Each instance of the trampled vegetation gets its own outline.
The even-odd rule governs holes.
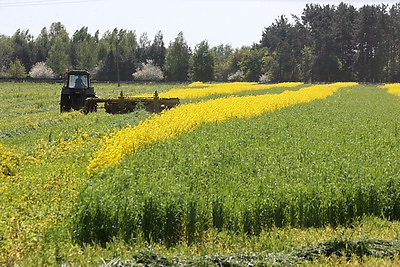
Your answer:
[[[370,85],[345,84],[317,85],[286,84],[262,88],[255,84],[245,84],[249,88],[230,93],[221,91],[207,96],[183,99],[180,108],[151,116],[142,110],[123,115],[110,115],[101,110],[85,116],[79,112],[59,114],[58,103],[59,85],[4,83],[0,87],[0,96],[7,101],[0,108],[3,116],[0,120],[0,208],[0,262],[6,264],[18,263],[48,265],[71,264],[76,265],[110,263],[145,263],[148,259],[172,264],[200,262],[205,265],[238,262],[267,263],[272,261],[297,263],[315,259],[317,250],[325,257],[345,255],[350,259],[354,256],[392,256],[397,260],[399,235],[400,199],[399,169],[400,99],[396,93],[400,85],[391,85],[387,88]],[[158,139],[132,150],[123,142],[109,150],[105,149],[122,133],[126,134],[124,142],[137,137],[129,136],[136,128],[153,122],[157,118],[172,116],[194,118],[201,115],[200,108],[218,102],[212,114],[225,113],[235,104],[250,114],[243,116],[233,113],[220,119],[203,120],[195,127],[165,139]],[[198,84],[189,85],[123,85],[126,95],[150,93],[157,89],[162,95],[173,89],[179,92],[215,86],[229,87],[223,84]],[[119,90],[112,85],[100,84],[95,88],[101,96],[116,96]],[[113,164],[108,164],[109,153],[115,149],[129,149]],[[143,133],[143,139],[169,126],[160,124],[161,128],[151,127]],[[273,103],[278,107],[257,112],[260,103]],[[175,255],[185,254],[183,263]],[[98,158],[96,167],[87,167]],[[335,239],[341,232],[346,239]],[[365,240],[352,242],[348,238]],[[388,252],[379,254],[374,249]],[[321,246],[330,251],[325,253]]]

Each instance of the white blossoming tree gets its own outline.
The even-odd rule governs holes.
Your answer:
[[[242,70],[240,70],[236,71],[236,72],[229,75],[228,76],[227,78],[229,82],[240,82],[244,81],[244,74]]]
[[[52,79],[56,76],[55,75],[52,69],[45,64],[45,62],[38,62],[32,67],[29,73],[30,77],[34,78],[35,79]]]
[[[140,67],[137,70],[137,71],[132,74],[135,80],[146,81],[160,81],[164,79],[164,75],[163,72],[160,67],[154,64],[152,60],[147,60],[146,63],[142,63]]]

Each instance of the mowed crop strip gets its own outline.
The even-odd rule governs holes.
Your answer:
[[[112,116],[103,112],[94,113],[86,116],[79,111],[59,114],[59,95],[62,84],[20,83],[0,83],[0,95],[5,101],[0,104],[0,111],[2,115],[0,121],[0,265],[10,265],[31,251],[36,251],[41,244],[46,233],[52,228],[64,223],[69,216],[70,209],[77,196],[80,186],[88,180],[85,171],[89,158],[98,147],[102,137],[112,131],[116,131],[130,124],[135,124],[149,116],[145,111],[138,111],[131,114]],[[149,86],[143,90],[143,86],[133,85],[125,85],[120,88],[133,95],[146,90],[154,92],[155,88],[161,91],[162,86]],[[96,87],[100,93],[108,95],[118,95],[118,90],[113,86],[100,84]],[[172,85],[165,85],[169,90]],[[34,266],[41,264],[28,264]]]
[[[255,116],[270,111],[278,110],[293,105],[312,101],[318,99],[323,99],[331,95],[340,88],[344,87],[355,86],[357,83],[336,83],[327,85],[318,85],[301,89],[297,91],[286,91],[280,94],[271,94],[255,96],[235,97],[230,97],[222,98],[196,103],[178,106],[159,115],[154,115],[142,123],[134,127],[129,127],[122,130],[106,140],[104,146],[98,151],[88,167],[88,172],[94,172],[115,165],[127,154],[131,154],[141,147],[159,141],[171,138],[183,133],[189,132],[203,123],[223,121],[232,118],[241,118]],[[293,86],[299,85],[294,83]]]

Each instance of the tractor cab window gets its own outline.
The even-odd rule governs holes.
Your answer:
[[[70,75],[69,78],[69,88],[74,88],[79,89],[88,88],[88,79],[87,75]]]

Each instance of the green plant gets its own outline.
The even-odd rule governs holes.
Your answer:
[[[348,226],[368,215],[394,219],[393,211],[398,209],[398,193],[392,183],[396,178],[397,164],[392,159],[398,157],[396,133],[398,106],[398,98],[372,86],[359,86],[354,88],[342,89],[335,95],[327,99],[298,105],[252,118],[234,119],[219,123],[204,125],[190,133],[175,138],[167,142],[157,142],[151,146],[140,149],[117,166],[104,172],[113,177],[112,182],[104,174],[100,177],[94,176],[91,187],[83,193],[83,197],[101,193],[112,199],[118,194],[132,199],[132,206],[139,207],[147,199],[146,195],[153,195],[151,204],[146,210],[150,210],[153,220],[146,227],[150,229],[163,229],[161,223],[174,215],[165,213],[168,203],[176,203],[175,210],[187,210],[188,220],[177,220],[186,236],[180,235],[181,240],[191,243],[196,235],[201,235],[210,229],[225,230],[250,234],[258,234],[273,227],[301,227]],[[145,230],[144,235],[151,241],[161,240],[166,242],[170,237],[154,230]],[[109,184],[123,184],[126,189],[109,194],[107,190],[97,190]],[[109,217],[115,216],[116,209],[109,209]],[[196,204],[184,200],[196,198]],[[79,206],[83,209],[90,209],[90,206]],[[137,235],[144,234],[138,229]],[[130,223],[121,221],[120,225]],[[182,216],[177,212],[176,217]]]
[[[27,75],[26,72],[25,66],[23,65],[19,59],[16,59],[10,66],[7,71],[7,76],[11,78],[26,78]]]

